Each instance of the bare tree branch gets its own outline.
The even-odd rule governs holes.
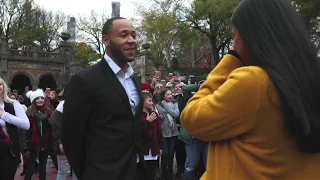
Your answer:
[[[80,15],[78,19],[77,28],[82,32],[84,32],[84,35],[88,36],[96,47],[98,52],[101,54],[103,54],[105,49],[101,40],[102,37],[101,30],[103,26],[103,25],[107,19],[104,13],[100,14],[98,14],[94,11],[92,9],[90,17],[81,16]]]

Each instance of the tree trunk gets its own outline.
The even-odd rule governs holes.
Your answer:
[[[214,67],[213,68],[218,64],[220,60],[220,56],[219,51],[217,44],[216,37],[211,37],[210,43],[211,41],[211,47],[213,58],[212,64],[210,64],[210,67]]]
[[[213,57],[212,66],[210,67],[214,67],[219,63],[220,59],[220,56],[219,51],[216,45],[217,44],[211,44],[211,46]]]
[[[195,50],[194,45],[194,43],[192,43],[191,46],[192,46],[191,51],[191,67],[194,68],[195,68],[195,66],[196,62],[195,62],[197,58],[196,58],[195,54],[194,50],[195,52],[194,48]]]
[[[171,60],[170,51],[170,47],[169,45],[166,49],[165,47],[166,58],[167,64],[167,68],[171,68]]]

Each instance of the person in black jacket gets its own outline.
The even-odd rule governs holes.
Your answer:
[[[106,47],[106,53],[100,62],[80,72],[72,77],[68,84],[63,113],[64,117],[61,134],[60,138],[67,158],[77,177],[83,180],[98,180],[102,179],[115,180],[132,180],[140,174],[135,172],[145,166],[141,141],[140,115],[143,107],[142,92],[141,83],[139,77],[134,73],[132,67],[127,63],[134,61],[137,45],[136,32],[130,21],[120,17],[115,17],[108,20],[105,24],[102,31],[102,38],[103,42]],[[139,176],[135,179],[142,179]]]

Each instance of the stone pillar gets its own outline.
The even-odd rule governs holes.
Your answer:
[[[149,74],[149,76],[153,77],[154,72],[156,69],[152,61],[152,58],[150,50],[149,52],[150,45],[148,43],[144,43],[142,46],[143,50],[141,52],[141,57],[142,63],[140,71],[141,77],[141,82],[146,82],[146,74]]]
[[[69,40],[71,36],[66,32],[62,32],[60,36],[63,40],[60,44],[61,57],[64,62],[64,70],[63,75],[61,80],[61,84],[65,84],[70,80],[71,76],[72,76],[79,72],[82,68],[78,61],[77,62],[74,56],[74,53],[72,45],[72,43],[69,43],[68,40]]]
[[[81,71],[83,69],[80,63],[77,62],[73,62],[69,65],[71,65],[71,75],[74,75]]]
[[[6,38],[4,34],[2,34],[0,38],[0,47],[1,53],[3,51],[7,51],[8,47],[8,44]]]
[[[9,80],[8,77],[8,53],[9,55],[8,47],[8,43],[6,37],[2,34],[0,38],[0,58],[1,64],[0,62],[1,66],[1,77],[4,78],[2,79],[8,83],[6,84],[10,84],[11,83],[7,81]]]
[[[60,37],[64,40],[62,41],[61,41],[59,46],[61,55],[61,58],[64,62],[64,67],[61,79],[60,80],[61,84],[64,84],[68,82],[72,74],[71,71],[71,66],[72,52],[72,48],[71,44],[67,42],[70,37],[67,33],[61,33]],[[60,86],[59,84],[58,86]]]
[[[31,82],[32,89],[34,92],[37,88],[38,90],[38,84],[34,83],[36,82]]]
[[[165,66],[162,65],[158,67],[160,68],[156,69],[161,72],[161,80],[165,80],[166,83],[167,81],[167,75],[168,73],[165,67]]]
[[[148,57],[144,54],[142,54],[140,58],[141,60],[140,70],[139,75],[140,73],[140,78],[141,82],[146,82],[146,68],[145,63],[146,65],[146,60]]]

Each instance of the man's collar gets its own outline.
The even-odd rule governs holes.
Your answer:
[[[106,54],[105,53],[104,58],[107,62],[114,73],[114,74],[118,74],[120,72],[121,74],[121,68]],[[127,64],[128,66],[127,71],[125,77],[129,77],[133,75],[134,73],[132,66],[128,63]]]

